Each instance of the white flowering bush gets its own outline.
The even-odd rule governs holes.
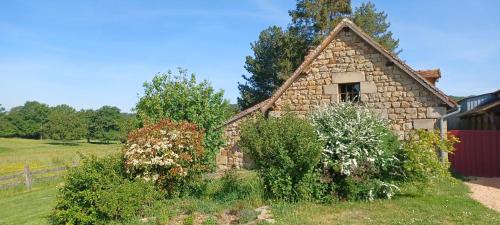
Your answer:
[[[320,139],[326,143],[322,152],[321,162],[326,175],[335,182],[343,183],[344,180],[348,178],[356,182],[358,185],[347,185],[347,188],[352,187],[359,189],[364,189],[358,186],[366,181],[376,178],[381,180],[388,179],[399,171],[395,167],[397,160],[395,154],[400,147],[399,143],[395,135],[391,132],[387,121],[381,119],[375,114],[362,106],[347,102],[334,105],[330,105],[321,107],[311,113],[310,118],[317,132]],[[389,183],[382,182],[371,182],[369,186],[374,188],[365,191],[362,195],[372,192],[376,189],[373,184],[389,187]],[[349,196],[350,190],[338,189],[340,195]],[[385,197],[389,197],[394,193],[388,193]],[[394,187],[386,190],[396,190]],[[368,200],[372,198],[367,197]]]
[[[171,196],[177,196],[188,190],[193,185],[198,181],[201,175],[207,168],[202,159],[204,155],[203,142],[203,132],[200,132],[196,125],[185,122],[180,123],[164,120],[157,124],[145,127],[137,130],[130,133],[123,152],[125,170],[131,177],[153,182],[157,184]]]

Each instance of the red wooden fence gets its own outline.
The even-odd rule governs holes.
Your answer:
[[[460,139],[460,143],[455,145],[455,152],[449,155],[449,159],[453,170],[463,175],[468,176],[493,177],[500,177],[500,131],[458,130],[449,131]]]

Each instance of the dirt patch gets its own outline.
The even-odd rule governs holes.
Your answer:
[[[500,212],[500,178],[485,178],[479,177],[464,183],[469,187],[471,192],[470,196],[487,207]]]

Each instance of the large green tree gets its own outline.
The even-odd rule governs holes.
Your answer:
[[[343,18],[350,18],[358,25],[388,50],[399,54],[398,46],[399,40],[393,38],[392,33],[388,30],[390,25],[387,21],[387,15],[383,12],[377,12],[373,3],[364,3],[352,13],[351,0],[298,0],[295,9],[289,11],[292,21],[286,30],[273,26],[266,29],[261,32],[257,41],[251,44],[254,55],[246,57],[245,68],[250,75],[243,75],[245,82],[239,84],[240,96],[237,101],[240,108],[246,108],[270,97],[273,93],[292,73],[298,67],[305,57],[307,50],[317,45],[338,23]]]
[[[196,124],[205,131],[204,145],[207,155],[205,161],[211,168],[215,168],[215,156],[224,143],[222,136],[224,131],[220,127],[226,120],[231,110],[228,101],[224,99],[222,91],[215,91],[208,81],[197,82],[194,74],[188,74],[187,70],[179,69],[178,74],[174,75],[170,70],[166,73],[156,75],[151,82],[144,83],[144,94],[140,99],[136,106],[137,115],[140,121],[147,123],[156,123],[167,118],[174,121],[187,121]]]
[[[363,29],[366,33],[370,35],[378,42],[388,50],[397,54],[401,52],[400,48],[398,51],[399,43],[399,39],[393,39],[393,33],[389,30],[390,24],[387,20],[387,15],[384,11],[378,12],[376,9],[374,4],[370,2],[367,3],[362,3],[361,7],[357,7],[354,13],[351,17],[354,23]]]
[[[127,113],[122,113],[119,122],[119,129],[118,138],[122,143],[126,142],[128,134],[133,130],[139,128],[140,126],[139,122],[136,115]]]
[[[16,133],[16,128],[12,123],[4,107],[0,104],[0,137],[11,137],[15,135]]]
[[[352,13],[351,2],[350,0],[297,0],[296,9],[288,11],[292,21],[291,27],[296,28],[301,32],[304,33],[310,43],[315,43],[328,34],[342,18],[348,17]]]
[[[51,108],[47,121],[43,127],[44,135],[49,138],[55,140],[67,141],[74,140],[78,140],[84,137],[86,130],[86,126],[83,121],[74,108],[63,104]]]
[[[238,85],[241,95],[237,102],[241,108],[246,108],[267,98],[272,95],[273,91],[279,87],[289,76],[293,71],[301,62],[301,60],[306,53],[308,42],[296,29],[283,30],[281,27],[273,26],[266,29],[260,33],[258,41],[250,44],[255,56],[246,56],[245,68],[252,76],[243,76],[246,82]]]
[[[34,101],[28,101],[22,106],[15,107],[11,109],[8,115],[11,122],[14,127],[16,127],[16,136],[28,138],[42,138],[42,129],[43,125],[47,120],[49,112],[49,106],[45,104]]]
[[[89,121],[88,128],[88,139],[92,141],[92,139],[107,143],[112,140],[118,140],[119,136],[120,128],[120,122],[121,118],[120,109],[116,107],[110,106],[103,106],[91,114]]]

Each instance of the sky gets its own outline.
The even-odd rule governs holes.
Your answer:
[[[89,0],[84,1],[50,0],[1,0],[0,5],[0,104],[7,109],[20,105],[29,100],[35,100],[51,105],[68,104],[78,109],[87,108],[95,109],[105,105],[118,106],[123,112],[131,112],[143,91],[142,84],[157,74],[182,67],[197,75],[198,79],[208,79],[215,88],[224,90],[226,98],[235,104],[239,93],[237,88],[238,82],[243,82],[242,75],[247,73],[244,68],[245,56],[253,54],[249,45],[258,38],[259,32],[271,25],[286,27],[290,21],[288,10],[295,8],[295,0],[271,0],[163,1]],[[489,92],[500,89],[500,15],[497,11],[500,7],[500,0],[408,0],[402,1],[374,0],[377,9],[386,12],[395,38],[400,38],[400,48],[404,51],[398,56],[415,69],[441,68],[442,77],[437,86],[447,94],[463,96]],[[354,0],[352,5],[356,7],[366,1]]]

